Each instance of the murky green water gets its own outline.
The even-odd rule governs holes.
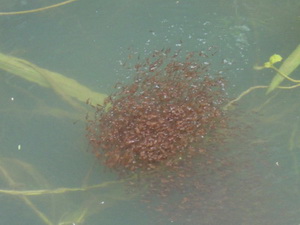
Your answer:
[[[242,135],[227,144],[228,152],[221,157],[230,158],[229,175],[223,180],[218,179],[219,174],[204,177],[213,188],[203,193],[205,202],[191,212],[184,212],[181,222],[173,221],[167,216],[149,209],[146,204],[139,201],[139,197],[127,194],[116,175],[102,168],[90,153],[85,130],[85,112],[79,111],[70,106],[50,88],[45,88],[0,69],[0,144],[0,188],[14,191],[35,190],[52,190],[63,187],[76,188],[109,182],[107,187],[101,187],[88,191],[78,191],[59,190],[60,193],[18,197],[0,193],[1,204],[0,208],[1,224],[99,224],[112,225],[201,224],[218,225],[247,224],[300,225],[300,163],[299,92],[298,88],[282,91],[266,96],[263,90],[257,90],[241,99],[236,109],[239,113],[237,120],[243,125]],[[121,66],[128,58],[128,53],[137,52],[143,58],[156,49],[168,48],[185,51],[206,50],[211,47],[217,48],[217,54],[207,60],[211,63],[212,71],[223,70],[228,83],[227,91],[230,98],[234,98],[251,86],[268,85],[275,73],[271,70],[253,71],[253,65],[262,65],[274,52],[287,58],[299,43],[300,20],[298,0],[281,1],[277,0],[215,0],[211,1],[197,0],[78,0],[66,5],[36,13],[18,15],[0,16],[0,53],[24,59],[43,68],[63,74],[99,93],[112,93],[115,82],[128,80],[128,72]],[[2,0],[1,11],[19,11],[43,7],[60,2],[47,0]],[[297,79],[299,68],[291,75]],[[291,85],[286,81],[285,86]]]

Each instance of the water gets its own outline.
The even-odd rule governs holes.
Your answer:
[[[261,65],[274,53],[287,57],[299,43],[299,4],[297,0],[283,1],[275,0],[251,1],[241,0],[187,1],[179,0],[153,1],[117,0],[79,0],[64,6],[37,13],[0,17],[0,45],[1,53],[27,60],[43,68],[63,74],[99,93],[112,93],[115,82],[127,80],[128,74],[121,66],[132,52],[137,52],[142,57],[157,49],[168,48],[185,51],[206,50],[212,47],[217,49],[217,54],[207,60],[212,63],[212,71],[222,70],[228,82],[227,93],[232,98],[237,97],[241,92],[254,85],[267,85],[275,73],[270,70],[254,71],[253,65]],[[280,91],[275,95],[265,96],[264,91],[257,90],[241,99],[236,110],[240,112],[239,122],[250,127],[243,137],[230,143],[228,152],[221,157],[230,158],[233,165],[226,180],[218,180],[218,173],[206,178],[213,187],[209,193],[202,193],[206,202],[192,212],[184,212],[182,223],[191,224],[282,224],[295,225],[300,224],[299,161],[299,116],[298,89]],[[0,129],[1,151],[0,189],[19,190],[51,190],[62,187],[76,188],[118,180],[117,176],[101,167],[90,153],[90,149],[85,136],[85,112],[76,110],[50,88],[45,88],[1,70],[0,99]],[[127,194],[122,185],[117,183],[104,188],[97,188],[91,191],[33,196],[18,198],[2,193],[0,197],[3,203],[0,208],[1,224],[104,224],[108,225],[141,224],[181,224],[158,212],[147,209],[147,204],[140,202],[139,197]],[[51,5],[53,1],[46,0],[36,1],[2,0],[2,11],[21,11]],[[28,203],[28,199],[43,213],[43,217]],[[297,77],[298,69],[292,76]]]

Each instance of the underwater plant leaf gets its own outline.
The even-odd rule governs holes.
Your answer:
[[[269,61],[272,65],[278,62],[282,61],[282,57],[280,55],[276,54],[275,54],[271,56],[269,60]]]
[[[288,76],[299,66],[300,62],[300,43],[297,47],[289,56],[284,62],[279,69],[279,71],[287,76]],[[285,79],[284,77],[277,73],[273,78],[266,93],[268,93],[267,94],[271,92],[279,86],[281,82]]]
[[[75,80],[62,75],[58,73],[47,70],[37,66],[30,62],[19,58],[10,56],[0,53],[0,69],[4,70],[15,75],[27,80],[38,84],[44,87],[51,88],[65,100],[71,99],[72,98],[77,100],[80,102],[86,102],[88,99],[90,103],[94,104],[98,104],[102,105],[104,100],[107,96],[104,94],[98,93],[91,90],[87,87],[82,85]],[[70,101],[67,102],[70,103]]]

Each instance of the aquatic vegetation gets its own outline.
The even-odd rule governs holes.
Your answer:
[[[47,10],[58,7],[71,3],[75,1],[78,1],[76,0],[66,0],[66,1],[48,6],[35,9],[27,10],[23,11],[7,12],[0,12],[0,16],[11,15],[15,15],[26,14],[39,12]]]
[[[255,71],[256,70],[267,69],[272,69],[277,72],[273,79],[269,85],[260,85],[251,87],[245,91],[241,93],[238,97],[228,103],[224,108],[226,110],[230,108],[233,104],[237,102],[244,96],[257,89],[263,89],[268,88],[267,93],[267,94],[277,88],[282,89],[292,89],[300,86],[300,80],[297,80],[289,77],[290,73],[291,73],[299,66],[300,62],[300,45],[298,45],[298,46],[290,55],[284,62],[280,68],[278,69],[273,65],[275,64],[282,61],[282,57],[280,55],[276,54],[272,55],[269,59],[269,61],[264,63],[263,66],[254,66]],[[279,86],[279,84],[285,79],[297,84],[290,86]]]

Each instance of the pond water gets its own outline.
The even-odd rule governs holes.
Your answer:
[[[2,61],[0,65],[0,139],[1,143],[0,168],[0,205],[1,224],[17,225],[22,224],[87,224],[124,225],[189,224],[194,225],[247,224],[300,225],[300,153],[299,92],[297,88],[273,92],[267,96],[262,89],[255,90],[242,98],[231,112],[237,114],[235,125],[241,123],[241,134],[231,139],[223,146],[227,149],[217,156],[229,159],[230,163],[226,169],[226,179],[220,178],[220,174],[215,171],[203,175],[204,184],[209,184],[209,190],[203,192],[203,201],[193,210],[181,212],[180,219],[176,220],[168,214],[154,209],[140,199],[140,195],[128,192],[118,175],[102,166],[91,153],[91,148],[86,137],[86,113],[92,107],[75,108],[70,99],[56,89],[51,81],[48,88],[36,82],[27,80],[5,69],[7,65]],[[221,71],[228,83],[226,89],[229,98],[233,99],[252,86],[269,84],[276,73],[271,69],[253,70],[254,65],[262,65],[275,53],[286,59],[299,44],[300,20],[298,0],[215,0],[209,1],[197,0],[76,0],[64,5],[38,12],[14,15],[0,15],[0,48],[1,54],[25,60],[39,67],[61,74],[98,93],[111,94],[115,83],[130,80],[131,70],[126,70],[123,66],[133,55],[144,58],[156,50],[166,49],[179,50],[186,52],[215,49],[216,54],[205,59],[211,64],[211,71]],[[2,0],[1,12],[22,11],[46,7],[62,1],[38,0]],[[298,67],[291,76],[296,78],[300,71]],[[285,81],[284,87],[294,84]],[[100,184],[91,190],[86,187]],[[26,195],[23,191],[32,191]]]

